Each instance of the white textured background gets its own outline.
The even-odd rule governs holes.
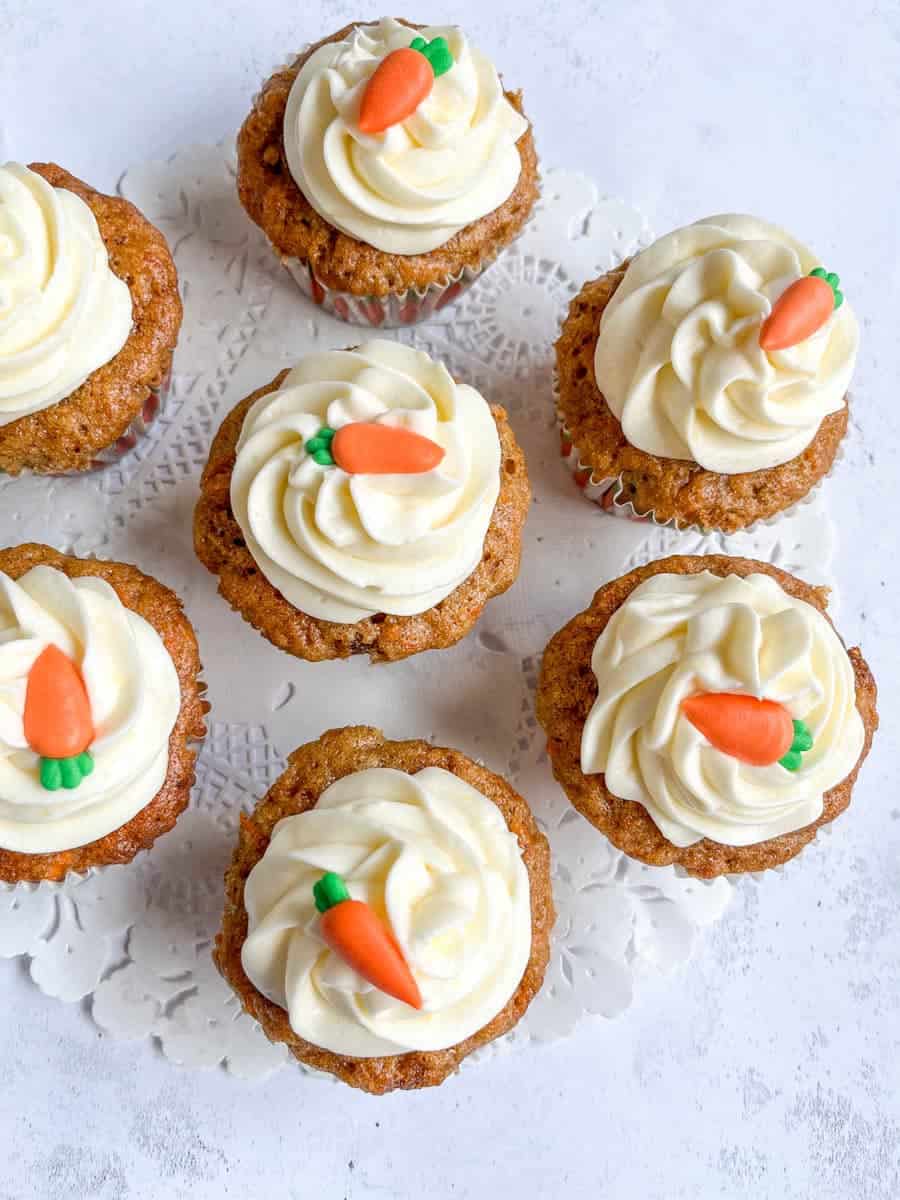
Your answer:
[[[527,1197],[658,1200],[728,1197],[871,1200],[900,1194],[900,951],[898,945],[900,810],[897,783],[897,591],[898,372],[900,136],[900,3],[777,3],[545,0],[540,5],[458,0],[404,13],[412,19],[459,22],[499,62],[509,83],[523,88],[544,163],[579,167],[644,210],[657,231],[721,210],[746,210],[779,221],[813,245],[841,278],[864,326],[849,452],[829,490],[840,531],[841,627],[848,640],[861,642],[880,679],[882,730],[848,816],[784,878],[748,885],[686,972],[648,991],[624,1019],[583,1029],[568,1043],[500,1058],[431,1092],[375,1099],[305,1081],[291,1070],[252,1088],[215,1073],[181,1073],[148,1048],[106,1042],[82,1012],[41,996],[17,962],[0,962],[0,1199],[156,1198]],[[96,185],[112,187],[128,162],[168,154],[187,141],[215,141],[237,127],[262,76],[294,48],[353,19],[382,15],[369,4],[216,0],[0,0],[0,154],[23,160],[54,159]]]

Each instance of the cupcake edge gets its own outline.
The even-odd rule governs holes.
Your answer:
[[[541,987],[549,957],[550,935],[555,917],[550,878],[550,851],[546,837],[540,832],[526,802],[506,780],[453,749],[437,747],[420,740],[390,741],[375,727],[351,726],[329,731],[290,754],[287,768],[248,817],[242,816],[238,842],[225,876],[226,899],[221,931],[216,936],[212,958],[223,977],[235,991],[245,1011],[258,1022],[271,1042],[284,1044],[293,1057],[308,1067],[331,1073],[352,1086],[374,1094],[439,1085],[456,1070],[466,1056],[513,1028]],[[354,1058],[327,1051],[297,1036],[291,1028],[287,1012],[258,992],[244,972],[240,953],[247,934],[248,919],[243,900],[246,879],[267,848],[272,829],[281,818],[312,809],[325,789],[340,778],[369,767],[392,767],[412,774],[426,767],[441,767],[469,783],[499,808],[510,830],[516,834],[529,878],[532,925],[531,955],[523,977],[509,1001],[486,1026],[465,1040],[442,1051],[416,1052],[373,1058]]]
[[[651,866],[675,865],[694,877],[705,879],[777,869],[800,853],[815,838],[819,829],[833,821],[848,807],[857,774],[870,749],[878,723],[876,683],[859,648],[846,650],[855,676],[856,704],[865,728],[865,743],[853,770],[823,797],[823,813],[816,821],[793,832],[740,848],[702,839],[689,847],[677,848],[662,833],[641,803],[621,799],[607,789],[603,774],[584,776],[580,763],[581,733],[598,689],[589,665],[595,642],[614,613],[641,582],[661,573],[695,574],[707,571],[721,577],[762,573],[771,576],[787,593],[811,604],[834,626],[827,612],[827,589],[814,587],[769,563],[724,555],[677,555],[658,559],[613,580],[598,589],[589,606],[554,635],[544,652],[536,700],[537,717],[548,739],[548,752],[554,776],[572,805],[622,852]],[[573,678],[585,685],[579,694],[573,695]]]
[[[561,455],[583,495],[611,515],[697,532],[742,532],[779,520],[810,500],[842,456],[842,442],[849,424],[849,397],[840,411],[826,416],[805,452],[777,467],[732,475],[711,472],[685,460],[665,459],[630,446],[597,385],[594,374],[594,351],[601,314],[619,285],[631,260],[625,260],[615,270],[585,284],[572,301],[555,345],[554,400]]]
[[[124,347],[108,362],[92,373],[79,388],[59,402],[0,427],[0,470],[14,476],[27,469],[40,474],[76,474],[113,463],[133,448],[162,407],[170,380],[172,359],[183,315],[176,269],[165,237],[133,204],[121,197],[102,194],[54,163],[33,163],[29,166],[52,186],[72,192],[87,204],[96,220],[107,251],[111,270],[128,284],[133,308],[132,328]]]
[[[514,191],[501,206],[459,231],[443,245],[425,254],[395,255],[380,250],[339,231],[314,210],[291,175],[283,148],[283,119],[289,93],[302,64],[321,46],[343,40],[359,25],[371,22],[354,22],[308,46],[265,81],[238,135],[238,190],[242,207],[266,235],[274,251],[304,294],[343,320],[379,328],[416,323],[457,299],[522,231],[539,196],[538,167],[531,125],[517,142],[522,168]],[[521,93],[505,91],[505,99],[523,116]],[[399,19],[413,31],[423,27]]]
[[[230,485],[238,440],[246,413],[259,398],[277,390],[288,373],[287,369],[243,400],[225,417],[215,437],[203,472],[194,520],[194,548],[199,559],[218,579],[218,592],[252,626],[278,648],[307,661],[322,661],[367,652],[373,662],[396,661],[427,650],[444,649],[463,639],[477,623],[488,601],[510,588],[519,574],[523,529],[532,497],[524,454],[501,406],[491,405],[501,445],[501,474],[500,491],[485,538],[481,561],[473,572],[438,605],[412,616],[375,615],[351,625],[317,619],[294,607],[262,573],[247,547],[230,505]]]
[[[0,881],[12,884],[20,883],[59,882],[70,874],[85,874],[93,869],[128,862],[174,826],[180,813],[186,808],[194,781],[196,752],[190,745],[203,739],[206,732],[205,716],[211,706],[203,697],[206,687],[200,678],[201,666],[196,636],[177,595],[167,587],[130,564],[72,557],[41,544],[31,543],[0,550],[0,570],[15,580],[34,566],[45,565],[56,568],[71,578],[94,576],[105,580],[115,591],[124,605],[144,618],[157,631],[174,664],[181,689],[181,707],[169,740],[169,761],[165,782],[155,797],[128,822],[99,839],[69,850],[51,853],[26,854],[0,848]]]

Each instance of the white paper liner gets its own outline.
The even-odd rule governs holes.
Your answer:
[[[612,516],[676,529],[680,532],[693,532],[704,534],[717,530],[718,526],[704,526],[672,518],[660,520],[654,512],[639,513],[630,500],[620,501],[618,497],[624,489],[621,475],[595,479],[590,466],[586,465],[561,412],[558,370],[553,369],[553,399],[561,455],[577,486],[586,499],[600,507],[602,511]],[[813,485],[807,493],[793,504],[769,517],[761,517],[733,533],[751,533],[761,527],[771,526],[796,513],[815,499],[824,482],[829,479],[844,456],[845,436],[840,442],[829,470]]]
[[[318,306],[339,319],[351,324],[386,329],[413,325],[432,317],[460,297],[496,258],[495,254],[474,268],[468,267],[456,275],[448,277],[445,281],[432,283],[423,290],[412,289],[382,297],[362,296],[328,287],[316,277],[308,263],[300,259],[279,256],[281,263],[302,292]]]

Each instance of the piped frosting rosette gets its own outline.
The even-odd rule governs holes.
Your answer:
[[[284,122],[284,148],[292,175],[312,206],[326,220],[346,234],[388,253],[406,255],[425,253],[444,244],[463,227],[499,208],[514,190],[522,168],[516,144],[529,123],[506,101],[495,66],[455,27],[430,27],[419,32],[389,17],[373,25],[357,26],[345,41],[323,44],[300,69],[288,99]],[[358,125],[363,96],[376,69],[394,51],[409,48],[415,35],[427,42],[443,37],[452,56],[452,66],[435,77],[426,98],[404,119],[377,133],[363,133]]]
[[[51,853],[80,847],[121,827],[151,801],[164,783],[168,767],[168,740],[181,708],[180,686],[175,666],[158,633],[144,618],[124,606],[113,588],[103,579],[87,576],[71,579],[57,569],[40,564],[14,580],[0,572],[0,847],[20,853]],[[48,749],[72,739],[75,724],[89,730],[65,757],[46,758]]]
[[[823,419],[843,407],[858,348],[858,325],[849,305],[838,300],[826,321],[795,344],[767,351],[760,343],[761,329],[786,290],[821,266],[812,252],[778,227],[752,217],[729,214],[710,217],[661,238],[633,259],[602,314],[595,352],[595,379],[631,446],[660,457],[689,460],[710,471],[729,475],[777,467],[800,454],[812,441]]]
[[[683,848],[705,838],[730,846],[747,846],[803,828],[822,816],[824,794],[850,774],[862,751],[866,733],[855,702],[854,667],[828,619],[811,605],[786,593],[773,578],[763,574],[721,577],[705,572],[695,575],[659,574],[639,584],[614,614],[595,644],[591,662],[599,692],[583,728],[580,765],[585,775],[603,773],[607,789],[617,797],[642,804],[666,839]],[[698,697],[712,698],[726,716],[724,725],[700,727],[691,703]],[[792,727],[802,735],[765,753],[773,735],[770,717],[786,709],[789,741]]]
[[[530,886],[518,842],[495,805],[469,784],[444,769],[428,767],[413,775],[387,768],[366,769],[340,779],[323,792],[314,808],[279,821],[263,856],[248,876],[244,897],[250,924],[242,952],[243,967],[254,986],[287,1012],[294,1032],[313,1044],[339,1054],[368,1057],[445,1049],[476,1033],[502,1010],[520,983],[531,953]],[[325,871],[341,875],[353,900],[364,902],[384,924],[413,975],[422,1003],[417,1009],[370,984],[323,938],[313,890]]]
[[[522,167],[517,144],[529,124],[505,97],[497,70],[457,27],[416,30],[389,17],[372,24],[357,26],[344,40],[319,46],[300,68],[288,98],[283,125],[284,150],[292,177],[318,215],[345,234],[389,254],[420,255],[445,245],[458,231],[499,208],[515,190]],[[283,265],[304,294],[327,311],[348,322],[379,328],[409,325],[428,318],[460,296],[492,261],[497,251],[491,248],[482,258],[422,287],[397,288],[384,295],[358,294],[329,285],[306,259],[282,255]],[[376,133],[366,133],[359,127],[363,100],[373,78],[393,54],[410,51],[413,43],[422,48],[420,70],[430,77],[427,93],[404,118]]]
[[[92,211],[80,197],[64,189],[51,187],[40,175],[17,163],[0,165],[0,426],[61,402],[79,388],[92,373],[112,359],[124,346],[132,327],[132,304],[128,286],[110,270],[107,251]]]
[[[247,412],[240,435],[231,484],[232,509],[259,569],[292,605],[315,618],[351,624],[379,612],[406,616],[424,612],[448,596],[478,565],[500,487],[500,443],[490,406],[474,388],[454,382],[444,366],[423,353],[395,343],[374,340],[354,350],[311,354],[289,373],[277,391],[263,396]],[[386,461],[373,449],[370,459],[355,457],[350,470],[327,451],[350,427],[365,446],[365,426],[414,435],[430,444],[439,463],[425,470],[385,472]]]

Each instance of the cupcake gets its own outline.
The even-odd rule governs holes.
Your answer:
[[[554,916],[549,871],[549,848],[526,803],[504,780],[458,752],[419,741],[392,742],[369,726],[331,731],[291,754],[288,768],[241,826],[238,845],[226,874],[226,905],[213,956],[219,969],[272,1042],[282,1042],[297,1060],[372,1093],[439,1085],[470,1053],[513,1028],[542,984]]]
[[[131,448],[159,409],[182,317],[176,271],[165,238],[126,200],[101,194],[54,164],[0,165],[0,470],[15,475],[26,469],[49,474],[81,471],[114,461]]]
[[[224,421],[212,445],[193,524],[198,558],[218,577],[223,597],[278,648],[313,661],[366,653],[375,661],[400,659],[419,652],[453,645],[472,628],[487,601],[512,585],[519,568],[522,529],[531,496],[525,462],[502,408],[489,405],[474,388],[454,381],[444,366],[423,352],[379,339],[353,349],[312,354],[237,405]]]
[[[494,65],[456,27],[422,27],[385,17],[377,22],[350,25],[306,50],[266,82],[240,132],[238,143],[238,185],[241,202],[303,292],[342,320],[377,326],[405,324],[423,319],[457,297],[522,229],[538,194],[537,158],[519,92],[505,92]]]
[[[203,737],[205,711],[196,638],[175,594],[129,564],[72,558],[43,545],[31,544],[0,551],[0,881],[60,881],[66,874],[128,861],[172,827],[187,803],[194,776],[192,741]]]
[[[857,353],[858,323],[840,291],[838,277],[822,268],[814,254],[778,227],[749,216],[713,216],[665,236],[618,269],[586,285],[572,303],[556,347],[559,420],[563,454],[585,494],[611,512],[686,527],[734,532],[778,515],[805,498],[832,467],[848,425],[847,392]]]
[[[878,724],[875,683],[859,649],[846,650],[826,614],[826,593],[766,563],[725,556],[673,556],[653,562],[601,587],[589,607],[553,637],[544,655],[536,711],[545,731],[554,774],[574,806],[624,853],[653,865],[675,864],[702,878],[775,868],[794,857],[849,805],[856,777]]]

